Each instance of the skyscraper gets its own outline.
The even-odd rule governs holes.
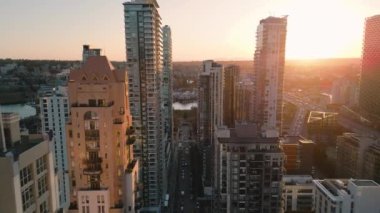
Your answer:
[[[46,133],[53,132],[54,153],[53,154],[54,158],[55,168],[57,168],[58,176],[59,181],[58,182],[60,208],[67,208],[69,203],[69,181],[68,174],[65,172],[68,170],[66,138],[65,124],[69,116],[69,104],[67,94],[67,87],[58,87],[44,93],[40,97],[41,122],[42,126],[42,132]]]
[[[224,68],[222,65],[218,64],[211,60],[203,61],[203,70],[199,77],[198,94],[199,92],[197,117],[198,127],[197,133],[198,135],[198,140],[202,148],[203,156],[203,166],[202,179],[204,187],[208,187],[212,185],[212,173],[213,169],[212,164],[213,160],[214,138],[215,130],[223,124],[223,95],[224,73]]]
[[[363,48],[362,59],[361,77],[360,84],[359,104],[360,108],[369,114],[369,115],[377,120],[380,118],[380,97],[378,94],[380,90],[380,36],[379,38],[380,30],[380,15],[376,15],[366,19],[365,28]]]
[[[134,198],[137,192],[134,188],[137,183],[132,181],[137,174],[137,165],[133,157],[133,146],[134,138],[130,136],[131,132],[131,118],[129,109],[128,84],[126,70],[116,70],[105,56],[93,56],[88,58],[80,69],[71,71],[68,86],[68,91],[71,115],[66,126],[67,149],[69,162],[69,175],[71,183],[70,196],[70,212],[124,212],[127,208],[129,212],[135,209]]]
[[[162,141],[161,108],[160,92],[162,69],[162,41],[161,18],[158,12],[159,5],[156,0],[133,0],[124,3],[125,27],[126,49],[126,54],[129,83],[129,88],[130,106],[132,117],[132,124],[135,131],[136,138],[135,149],[135,156],[141,160],[141,175],[143,186],[143,206],[148,207],[159,206],[165,192],[163,186],[166,182],[162,173],[165,161],[164,154],[164,142]]]
[[[285,43],[287,18],[269,17],[260,21],[257,31],[257,39],[255,55],[255,79],[253,97],[254,103],[248,111],[252,113],[254,123],[249,123],[251,113],[248,113],[248,122],[237,123],[234,128],[227,130],[218,129],[215,134],[217,138],[214,143],[215,149],[215,165],[217,172],[215,180],[216,185],[214,191],[219,195],[215,197],[215,206],[218,212],[279,212],[281,204],[281,188],[280,183],[283,172],[284,154],[279,145],[279,133],[281,129],[282,97],[283,78],[285,55]],[[246,116],[239,112],[239,120],[243,120]]]
[[[164,162],[163,176],[168,176],[168,169],[170,162],[171,150],[173,139],[173,120],[172,97],[172,74],[173,70],[172,59],[172,45],[171,30],[169,26],[165,25],[162,30],[163,34],[163,66],[161,90],[161,100],[162,122],[162,133],[163,147],[162,151],[164,152]],[[167,188],[167,183],[162,184]],[[166,181],[166,178],[163,178],[163,181]],[[163,191],[167,191],[164,187]]]
[[[236,65],[230,65],[225,68],[224,73],[224,84],[223,113],[224,125],[225,125],[230,128],[234,127],[237,113],[237,105],[238,107],[237,100],[238,94],[237,89],[238,91],[239,73],[239,67]]]
[[[256,50],[254,56],[255,95],[254,100],[254,104],[255,108],[254,113],[254,118],[261,129],[261,133],[267,137],[277,137],[281,131],[282,111],[283,87],[283,81],[285,58],[286,28],[287,28],[287,16],[279,18],[277,17],[269,17],[260,21],[260,23],[257,29],[256,42]]]

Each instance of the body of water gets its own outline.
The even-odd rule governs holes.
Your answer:
[[[191,110],[192,107],[197,107],[197,102],[195,102],[184,104],[178,102],[174,102],[172,106],[173,106],[173,110]]]
[[[12,112],[17,113],[19,114],[21,119],[36,115],[36,109],[33,107],[29,105],[23,104],[14,104],[10,105],[1,105],[1,112]]]

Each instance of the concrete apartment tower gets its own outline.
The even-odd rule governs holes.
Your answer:
[[[257,26],[256,45],[256,49],[254,55],[254,77],[255,75],[254,119],[259,125],[261,129],[261,133],[266,137],[278,137],[281,131],[282,113],[283,85],[283,81],[285,58],[285,50],[287,26],[287,16],[279,18],[277,17],[269,17],[260,21],[258,28]]]
[[[69,212],[103,212],[107,213],[122,212],[134,212],[138,205],[135,206],[137,193],[135,188],[138,175],[137,170],[138,165],[133,158],[133,146],[134,139],[131,135],[131,119],[129,107],[128,84],[126,69],[116,70],[105,56],[93,56],[88,58],[81,68],[71,71],[69,78],[68,89],[70,108],[71,113],[66,128],[67,148],[69,163],[69,175],[71,183],[70,192],[70,205]]]
[[[0,187],[3,191],[0,195],[0,212],[10,212],[14,213],[33,212],[39,212],[43,213],[52,212],[57,212],[59,209],[59,202],[57,196],[56,186],[57,178],[54,171],[53,152],[53,146],[52,137],[47,135],[30,135],[21,137],[19,123],[20,118],[16,113],[3,113],[0,117],[0,125],[1,131],[5,135],[1,137],[0,158]]]
[[[366,19],[365,26],[362,59],[361,75],[360,84],[359,105],[362,110],[369,114],[372,119],[370,120],[377,120],[379,123],[380,115],[380,96],[378,95],[380,90],[380,36],[379,38],[380,30],[380,15],[376,15]]]
[[[162,139],[162,128],[160,92],[162,72],[163,70],[162,61],[162,37],[161,18],[158,11],[159,6],[156,0],[132,0],[124,3],[125,26],[126,54],[129,84],[130,107],[132,116],[132,126],[135,131],[136,141],[134,148],[135,157],[139,158],[141,169],[141,178],[143,186],[142,193],[143,206],[155,208],[161,205],[165,192],[166,176],[161,172],[164,170],[165,158],[164,153],[165,143]]]
[[[255,124],[244,125],[236,124],[234,128],[228,130],[223,132],[220,131],[216,140],[217,148],[215,152],[217,173],[215,181],[216,185],[215,192],[218,196],[215,196],[215,212],[231,213],[234,212],[256,212],[260,213],[269,212],[280,212],[281,200],[281,188],[280,183],[283,172],[284,155],[279,146],[279,139],[274,137],[268,138],[262,138]]]
[[[163,36],[163,67],[161,91],[162,130],[163,149],[164,161],[163,177],[168,176],[168,171],[170,164],[172,146],[173,138],[173,119],[172,96],[172,75],[173,71],[172,58],[172,42],[171,31],[170,26],[166,25],[162,28]],[[163,192],[167,191],[167,183],[163,182]],[[167,181],[167,178],[163,178],[163,181]]]
[[[45,92],[39,97],[40,103],[42,131],[43,132],[48,134],[51,130],[53,134],[54,152],[54,164],[58,174],[59,204],[62,209],[67,209],[69,204],[69,178],[67,173],[68,169],[67,154],[66,135],[65,126],[67,120],[69,116],[69,104],[67,94],[67,87],[58,87],[51,90]]]
[[[203,61],[203,70],[199,77],[199,81],[198,90],[199,94],[198,101],[198,107],[197,118],[198,126],[197,132],[198,140],[201,146],[203,156],[202,175],[202,181],[206,191],[212,184],[213,165],[214,141],[214,134],[217,128],[223,126],[223,95],[224,73],[224,68],[222,65],[218,64],[211,60]]]

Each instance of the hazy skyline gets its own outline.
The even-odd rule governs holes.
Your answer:
[[[172,28],[173,44],[173,61],[185,61],[211,59],[220,60],[252,60],[255,46],[255,32],[260,20],[271,15],[277,16],[289,15],[288,24],[287,50],[286,55],[287,59],[302,58],[361,57],[363,29],[365,18],[380,13],[380,1],[364,0],[243,0],[234,1],[220,0],[192,0],[188,1],[168,0],[158,0],[163,25],[169,24]],[[108,1],[104,0],[52,0],[48,1],[40,0],[27,1],[17,0],[0,0],[0,58],[9,58],[77,60],[81,59],[82,44],[89,44],[94,47],[102,48],[105,55],[112,60],[125,61],[124,21],[122,4],[125,0]]]

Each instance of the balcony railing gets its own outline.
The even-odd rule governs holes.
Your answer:
[[[113,123],[116,124],[123,124],[124,123],[123,119],[119,118],[115,118],[117,119],[114,119]]]
[[[132,160],[128,165],[126,171],[127,173],[131,173],[133,170],[135,166],[137,161],[136,160]]]
[[[87,150],[99,150],[100,148],[99,143],[98,141],[94,141],[88,142],[87,140],[86,145]]]
[[[101,167],[97,167],[99,168],[87,168],[83,170],[83,174],[86,175],[98,175],[102,173],[102,171]]]
[[[86,167],[83,171],[83,173],[87,175],[91,175],[100,174],[102,171],[101,162],[102,164],[102,158],[95,158],[93,159],[88,159],[84,160],[84,165],[85,163]]]
[[[128,136],[126,143],[128,145],[133,145],[136,140],[136,137],[134,136]]]
[[[88,141],[95,141],[99,140],[100,135],[99,134],[99,130],[85,130],[85,140]]]

